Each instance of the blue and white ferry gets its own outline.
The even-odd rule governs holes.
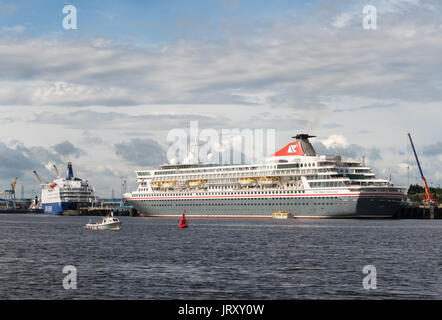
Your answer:
[[[89,185],[87,180],[83,180],[74,176],[73,170],[71,161],[67,163],[67,173],[66,177],[62,177],[59,175],[57,169],[58,178],[51,183],[45,183],[41,181],[41,187],[42,191],[41,198],[41,205],[44,214],[63,214],[64,211],[69,210],[76,210],[80,206],[89,206],[95,200],[94,189]]]

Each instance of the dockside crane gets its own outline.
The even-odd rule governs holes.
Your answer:
[[[51,164],[53,165],[53,167],[55,170],[58,178],[61,178],[60,172],[59,172],[58,168],[57,168],[55,163]]]
[[[434,200],[432,198],[430,190],[426,179],[423,173],[423,171],[420,163],[418,157],[413,141],[411,135],[411,133],[408,133],[408,136],[414,153],[416,160],[424,186],[425,190],[426,196],[424,201],[430,203],[430,204],[434,203]]]
[[[11,188],[2,192],[0,192],[0,195],[4,195],[5,196],[5,200],[6,208],[9,208],[9,203],[10,201],[15,209],[16,207],[16,199],[15,192],[17,180],[19,178],[15,177],[11,184]]]
[[[41,184],[46,184],[46,183],[42,178],[37,172],[37,171],[34,170],[33,172],[37,179],[40,183]]]

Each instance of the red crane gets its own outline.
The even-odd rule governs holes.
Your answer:
[[[417,153],[414,146],[411,136],[411,133],[408,133],[408,136],[414,153],[417,163],[421,176],[424,185],[426,196],[424,201],[430,203],[434,203],[434,200],[432,199],[430,189],[429,189],[427,181],[423,173],[423,171],[418,158]]]

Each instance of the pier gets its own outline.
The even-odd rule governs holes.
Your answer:
[[[13,200],[13,202],[7,199],[0,199],[0,214],[5,213],[28,213],[29,211],[28,209],[31,204],[32,200],[33,199],[21,199]]]
[[[400,219],[442,219],[442,205],[437,205],[421,204],[419,205],[405,206],[401,206],[395,217],[395,218]]]
[[[97,203],[93,203],[91,206],[85,207],[80,207],[76,210],[68,210],[63,213],[63,215],[90,216],[104,216],[108,215],[112,212],[115,216],[135,216],[137,213],[135,209],[129,204],[122,200],[104,200],[104,199]]]
[[[115,216],[131,216],[129,217],[139,216],[138,211],[125,201],[119,199],[112,200],[108,199],[104,199],[89,206],[81,207],[76,210],[67,210],[62,214],[66,216],[104,216],[108,215],[112,212]],[[411,204],[404,201],[393,218],[396,219],[442,219],[442,205],[438,204],[427,204],[417,203]],[[28,209],[32,199],[17,200],[16,207],[6,206],[4,199],[0,199],[0,213],[39,213]]]

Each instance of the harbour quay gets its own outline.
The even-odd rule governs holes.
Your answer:
[[[101,201],[92,203],[90,206],[80,206],[75,210],[67,210],[63,212],[63,216],[106,216],[112,213],[117,216],[135,216],[137,213],[135,209],[124,200],[102,199]]]
[[[401,205],[395,217],[395,218],[400,219],[442,219],[442,205],[438,205],[432,204],[433,205],[425,204],[415,204],[413,205]]]

